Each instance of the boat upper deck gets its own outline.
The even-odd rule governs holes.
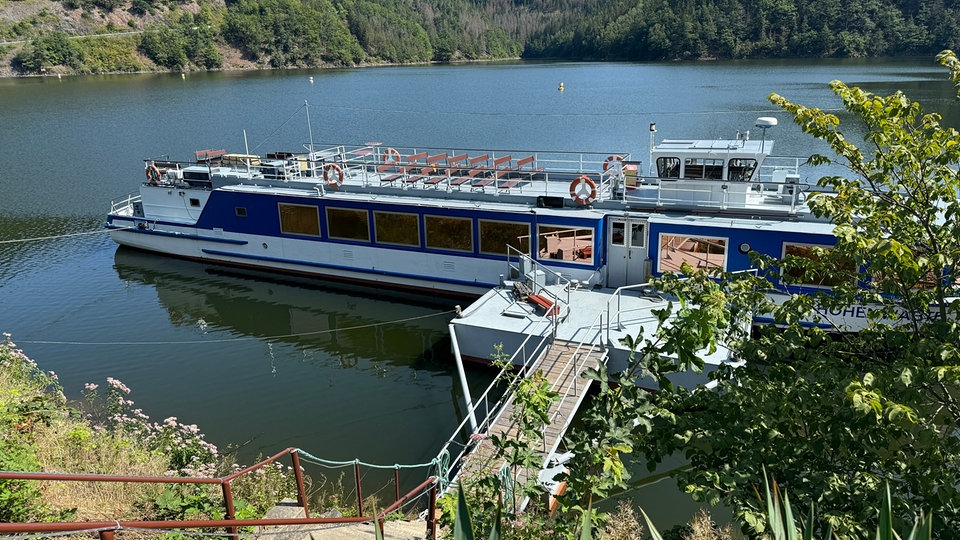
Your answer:
[[[755,145],[736,145],[720,140],[726,162],[717,159],[717,145],[687,141],[674,159],[684,164],[679,177],[663,166],[663,157],[656,157],[658,174],[644,176],[642,163],[626,153],[555,152],[386,147],[377,143],[358,146],[337,145],[302,153],[273,153],[264,157],[207,150],[196,153],[196,162],[146,161],[147,184],[168,185],[191,189],[223,189],[316,197],[396,197],[398,201],[416,199],[416,204],[493,204],[560,209],[645,210],[770,215],[801,219],[809,216],[797,172],[800,160],[771,158],[759,153]],[[651,155],[660,156],[678,145],[676,141],[667,141]],[[725,163],[716,174],[709,163]],[[692,158],[698,148],[705,157]],[[752,170],[740,164],[754,163]]]

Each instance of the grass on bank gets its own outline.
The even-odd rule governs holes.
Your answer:
[[[197,426],[183,424],[173,417],[154,423],[129,398],[130,389],[117,379],[108,378],[104,387],[89,382],[85,387],[83,404],[70,404],[53,372],[44,372],[14,344],[9,333],[0,340],[0,434],[0,470],[155,476],[225,476],[241,468],[229,455],[221,455],[217,447],[205,441]],[[223,495],[218,485],[150,484],[0,480],[0,522],[184,519],[215,519],[224,517]],[[295,494],[295,478],[289,468],[277,462],[236,480],[232,483],[238,519],[259,517],[283,497]]]

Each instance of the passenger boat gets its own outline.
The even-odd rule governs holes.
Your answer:
[[[650,171],[629,152],[590,153],[402,147],[373,143],[352,146],[310,144],[300,153],[278,152],[261,156],[202,149],[190,161],[146,160],[139,191],[113,203],[106,222],[116,243],[149,251],[220,264],[477,297],[506,280],[522,255],[582,288],[612,288],[638,283],[689,262],[694,267],[721,266],[729,270],[748,269],[750,250],[780,255],[832,243],[831,226],[812,217],[804,206],[798,158],[784,161],[770,157],[773,140],[751,139],[748,132],[728,140],[667,140],[654,144],[655,127],[651,124]],[[776,120],[762,117],[757,123],[765,132]]]

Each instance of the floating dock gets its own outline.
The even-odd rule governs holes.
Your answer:
[[[636,341],[654,339],[658,326],[657,312],[677,300],[665,296],[647,284],[612,289],[586,287],[525,260],[517,268],[529,269],[512,280],[506,280],[462,311],[449,327],[461,373],[463,361],[490,362],[494,356],[501,356],[517,368],[516,376],[530,376],[540,371],[561,398],[548,409],[549,424],[543,428],[543,440],[537,449],[541,459],[537,470],[512,471],[519,483],[535,476],[548,493],[558,487],[544,471],[557,471],[562,462],[562,439],[588,393],[591,381],[582,376],[584,370],[604,364],[614,373],[626,369],[633,351],[621,341],[629,335]],[[489,389],[475,403],[464,387],[470,413],[451,441],[468,434],[461,453],[453,461],[454,480],[463,480],[483,471],[500,470],[504,465],[489,440],[491,435],[520,436],[512,416],[514,396],[509,392],[498,400],[491,399]],[[671,379],[674,385],[690,387],[708,383],[709,374],[723,364],[736,364],[724,347],[712,353],[703,352],[704,370],[676,374]],[[648,379],[637,381],[641,387],[657,390],[656,382]]]

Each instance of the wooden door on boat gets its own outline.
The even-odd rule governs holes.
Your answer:
[[[647,249],[648,222],[644,219],[617,217],[609,217],[607,245],[607,287],[617,287],[646,282],[649,274],[649,260]]]

